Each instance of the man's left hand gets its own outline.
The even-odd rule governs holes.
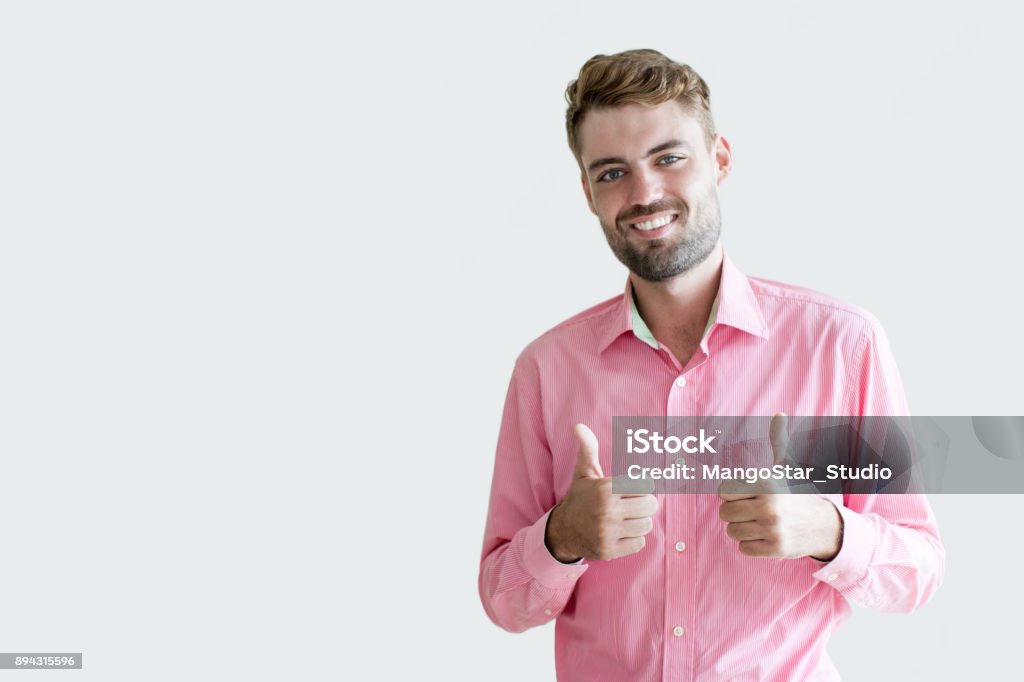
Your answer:
[[[794,494],[786,492],[784,485],[767,481],[753,483],[731,481],[720,490],[720,517],[727,522],[727,535],[739,543],[739,550],[748,556],[766,558],[795,558],[811,556],[821,561],[829,561],[835,557],[842,544],[842,520],[835,506],[828,500],[816,494]],[[788,445],[788,423],[785,415],[780,413],[773,416],[770,427],[770,440],[776,464],[786,464]]]

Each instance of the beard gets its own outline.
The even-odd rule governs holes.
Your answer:
[[[610,247],[617,258],[634,274],[647,281],[660,282],[682,274],[706,260],[718,243],[721,230],[720,208],[716,191],[712,189],[698,205],[696,212],[691,214],[681,200],[664,200],[645,206],[635,206],[619,215],[611,226],[604,221],[600,221]],[[638,239],[630,239],[628,221],[638,217],[662,211],[670,211],[677,214],[678,225],[666,239],[656,239],[637,243]]]

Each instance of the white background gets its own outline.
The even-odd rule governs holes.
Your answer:
[[[514,359],[526,342],[573,313],[621,291],[625,277],[584,202],[563,129],[564,87],[592,54],[649,46],[694,66],[710,83],[717,126],[733,144],[734,173],[721,192],[725,247],[745,272],[825,291],[873,310],[886,327],[916,414],[1024,414],[1019,297],[1021,119],[1019,19],[1006,3],[806,3],[383,3],[353,11],[327,2],[10,2],[0,13],[0,651],[84,651],[83,673],[34,673],[41,678],[107,680],[204,678],[374,679],[431,678],[512,680],[553,678],[552,627],[510,636],[487,621],[476,594],[478,559],[501,406]],[[1018,669],[1021,550],[1018,496],[933,497],[948,554],[946,583],[931,604],[909,617],[858,611],[829,647],[846,679],[997,679]]]

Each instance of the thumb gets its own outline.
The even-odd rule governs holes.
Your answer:
[[[597,438],[591,430],[584,424],[576,424],[574,430],[580,445],[575,471],[575,478],[603,478],[604,476],[599,460],[599,447]]]
[[[790,463],[789,448],[788,417],[782,412],[774,414],[770,423],[770,440],[773,453],[774,463],[784,465]]]

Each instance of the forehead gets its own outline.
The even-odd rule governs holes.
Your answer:
[[[668,140],[676,139],[684,142],[693,149],[703,148],[703,130],[700,123],[676,101],[670,101],[654,107],[637,104],[595,109],[587,112],[578,130],[578,137],[581,158],[585,166],[589,160],[611,156],[622,157],[642,157],[647,150]]]

